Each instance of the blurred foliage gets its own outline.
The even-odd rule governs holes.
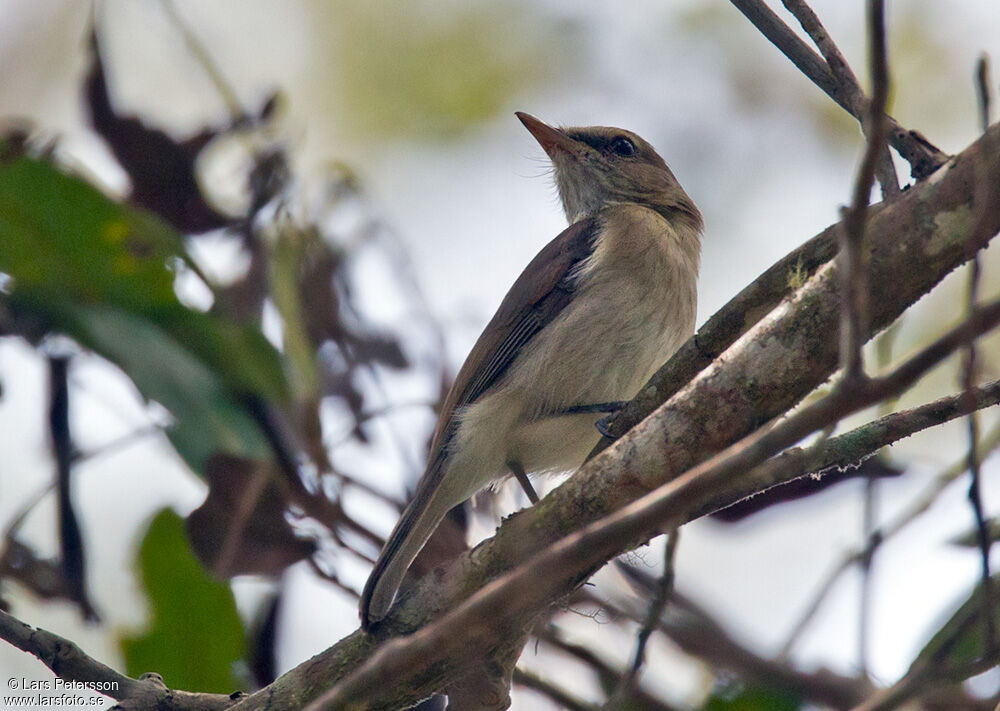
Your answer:
[[[949,542],[954,545],[971,548],[979,548],[979,529],[974,527],[970,530],[952,538]],[[986,522],[987,531],[987,535],[990,542],[994,543],[1000,540],[1000,519],[992,518]]]
[[[724,3],[702,3],[683,10],[680,15],[683,29],[710,39],[723,60],[717,64],[719,71],[725,73],[733,95],[747,111],[778,111],[813,120],[816,137],[838,149],[855,149],[861,145],[862,136],[858,122],[805,78],[738,13]],[[889,112],[903,123],[930,135],[955,131],[957,121],[967,116],[972,129],[974,98],[971,66],[960,66],[954,47],[941,41],[934,15],[939,9],[929,9],[927,4],[913,3],[894,8],[889,34],[891,81]],[[862,87],[867,88],[869,80],[863,43],[840,32],[834,21],[827,25],[851,65]],[[793,16],[778,4],[774,8],[778,15],[797,31],[802,31]],[[772,81],[777,76],[789,75],[789,81]],[[859,6],[855,12],[859,21],[863,16]],[[967,82],[956,81],[955,77],[969,77]],[[748,56],[754,56],[754,62],[745,61]]]
[[[222,578],[243,574],[279,576],[286,567],[312,555],[316,548],[315,542],[296,535],[285,516],[286,504],[283,490],[276,483],[280,478],[273,467],[260,462],[217,453],[206,462],[205,477],[210,487],[207,499],[187,518],[187,531],[193,550],[215,576]]]
[[[995,640],[988,643],[986,635],[987,626],[984,619],[983,585],[981,579],[970,594],[947,620],[934,634],[916,657],[910,668],[910,673],[917,672],[930,665],[944,673],[955,672],[961,677],[968,676],[980,661],[989,658],[994,666],[1000,654]],[[1000,575],[993,575],[990,590],[993,596],[990,602],[994,631],[1000,626],[1000,600],[996,598],[1000,579]]]
[[[742,111],[761,113],[777,111],[813,120],[817,137],[840,146],[856,145],[861,135],[857,122],[800,74],[786,58],[776,51],[768,53],[760,51],[767,42],[742,15],[725,5],[701,4],[684,10],[680,15],[680,22],[685,31],[709,41],[719,59],[715,64],[729,85],[733,97]],[[762,81],[763,76],[788,75],[789,81]],[[755,62],[744,61],[746,56],[755,56]]]
[[[229,584],[212,580],[192,553],[185,536],[183,519],[170,509],[163,509],[152,521],[140,547],[137,564],[143,586],[150,603],[150,626],[142,635],[121,637],[121,646],[126,662],[126,673],[134,677],[150,671],[159,672],[169,687],[230,694],[240,686],[234,671],[235,665],[243,659],[246,649],[246,637]]]
[[[703,707],[703,711],[798,711],[803,707],[800,699],[786,691],[759,686],[744,686],[737,684],[730,684],[712,694]]]
[[[943,43],[936,29],[936,24],[928,8],[915,4],[893,18],[892,32],[889,37],[894,100],[890,110],[905,126],[910,124],[929,135],[947,134],[963,128],[962,135],[969,135],[975,129],[973,67],[960,65],[953,46]],[[964,126],[956,126],[957,121],[964,118],[969,122]],[[867,77],[862,77],[862,86],[868,85]]]
[[[207,457],[218,450],[246,456],[264,456],[268,451],[252,420],[244,411],[238,398],[247,392],[281,398],[286,390],[280,357],[260,331],[193,310],[180,302],[174,291],[175,270],[186,261],[182,238],[156,217],[113,201],[82,180],[62,173],[48,161],[27,156],[9,157],[0,163],[0,271],[12,278],[7,299],[10,309],[18,317],[35,323],[39,332],[61,331],[124,369],[146,398],[158,401],[172,413],[176,424],[167,432],[180,453],[194,470],[201,471]]]
[[[509,106],[513,98],[549,74],[567,54],[569,38],[548,30],[537,12],[529,12],[525,4],[510,1],[497,4],[431,1],[372,3],[365,0],[314,0],[309,4],[321,56],[332,77],[332,85],[317,89],[330,93],[331,107],[346,127],[369,139],[376,136],[405,137],[451,136],[494,116]]]

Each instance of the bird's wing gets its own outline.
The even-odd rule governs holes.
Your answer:
[[[414,495],[388,539],[373,569],[361,597],[362,624],[366,629],[386,614],[410,564],[453,503],[434,498],[446,470],[447,442],[456,429],[455,412],[463,406],[472,403],[498,381],[525,345],[569,304],[575,287],[573,277],[575,268],[593,252],[598,229],[596,219],[590,218],[574,223],[551,242],[532,260],[514,284],[468,356],[446,398],[438,419],[427,469],[419,481]]]
[[[443,449],[454,430],[456,410],[473,402],[498,381],[525,345],[569,304],[574,290],[573,275],[575,268],[593,252],[598,231],[597,219],[592,217],[575,222],[544,247],[528,265],[516,281],[477,341],[460,370],[442,406],[431,447],[431,462],[444,454]]]

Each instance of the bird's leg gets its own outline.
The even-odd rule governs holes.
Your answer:
[[[573,405],[555,412],[554,415],[562,415],[588,413],[616,413],[625,407],[628,401],[611,401],[598,403],[579,405]]]
[[[540,500],[532,485],[526,473],[520,463],[515,461],[508,461],[507,466],[519,483],[533,506]]]

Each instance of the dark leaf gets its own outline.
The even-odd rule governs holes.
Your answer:
[[[881,456],[874,456],[865,460],[858,466],[839,473],[820,477],[805,476],[783,485],[771,489],[711,514],[711,518],[728,523],[738,522],[774,505],[791,502],[809,497],[847,480],[855,478],[889,478],[898,476],[904,472]]]
[[[408,363],[399,343],[395,338],[377,334],[350,334],[348,340],[359,359],[367,362],[380,364],[396,369],[402,369],[407,367]]]
[[[231,589],[227,584],[213,580],[191,552],[184,531],[183,519],[170,509],[163,509],[152,521],[140,547],[137,564],[150,609],[149,627],[145,633],[120,639],[128,675],[135,677],[150,671],[158,671],[169,687],[228,694],[239,688],[233,668],[245,656],[246,638]]]
[[[115,112],[109,94],[105,69],[101,58],[96,31],[91,31],[91,64],[85,84],[86,102],[94,128],[107,142],[118,161],[130,177],[132,186],[131,199],[135,204],[155,212],[182,232],[191,233],[203,232],[224,226],[228,219],[207,204],[198,186],[194,162],[200,152],[220,131],[206,130],[184,141],[177,141],[161,131],[149,127],[137,117],[123,116]]]
[[[315,549],[315,542],[296,536],[285,516],[287,503],[276,483],[277,474],[269,464],[233,456],[219,454],[210,457],[206,464],[205,475],[210,488],[206,501],[187,518],[187,529],[193,549],[209,570],[219,577],[226,578],[241,574],[278,575],[290,565],[311,555]]]

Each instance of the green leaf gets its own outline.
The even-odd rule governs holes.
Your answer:
[[[0,160],[0,270],[14,278],[9,300],[12,308],[64,329],[73,321],[71,312],[82,304],[111,306],[147,320],[166,331],[214,370],[233,391],[279,397],[286,391],[280,357],[259,331],[187,308],[174,293],[174,264],[190,263],[181,235],[150,213],[116,203],[80,178],[66,175],[44,160],[24,156]],[[103,355],[105,342],[91,342],[89,346]]]
[[[802,701],[795,695],[784,690],[755,685],[745,686],[736,684],[732,684],[714,692],[703,707],[703,711],[797,711],[802,708]]]
[[[152,323],[121,310],[102,306],[68,305],[63,308],[65,319],[59,323],[66,332],[73,334],[82,344],[95,350],[124,370],[144,396],[161,403],[175,418],[167,434],[177,451],[194,470],[203,473],[206,461],[214,454],[223,452],[253,459],[268,459],[270,450],[256,423],[232,397],[218,376],[166,332]]]
[[[941,668],[958,669],[968,667],[979,660],[989,651],[986,644],[985,626],[983,622],[983,609],[982,580],[965,600],[943,625],[937,631],[917,656],[911,666],[912,670],[929,663]],[[1000,574],[991,577],[993,598],[992,603],[992,614],[994,621],[994,629],[1000,629],[1000,601],[997,597],[1000,586]]]
[[[230,586],[210,578],[190,550],[184,531],[184,520],[170,509],[163,509],[152,521],[140,547],[138,561],[142,584],[149,600],[151,616],[149,629],[143,635],[122,637],[121,644],[128,675],[135,677],[146,672],[158,672],[170,688],[204,692],[230,693],[240,688],[233,668],[244,658],[247,643],[244,630]]]

